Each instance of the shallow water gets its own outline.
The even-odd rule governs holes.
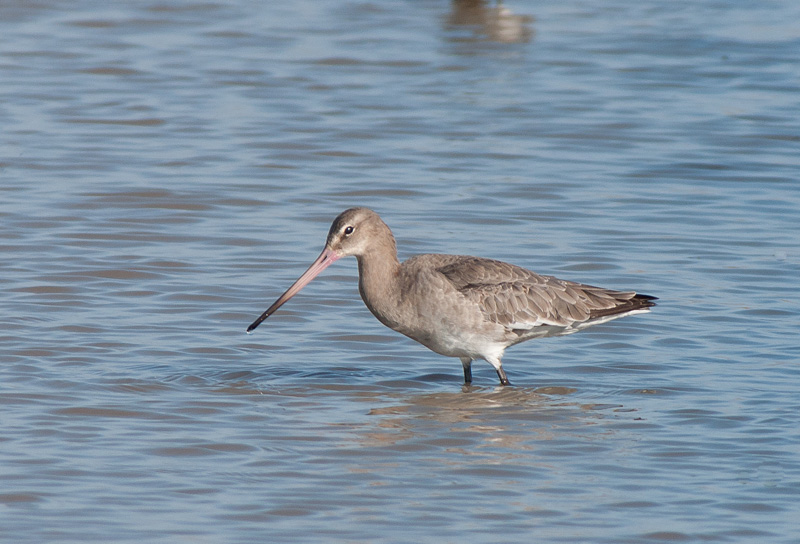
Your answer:
[[[456,2],[130,3],[0,3],[0,215],[3,308],[0,377],[0,540],[11,542],[571,542],[797,542],[800,489],[798,282],[800,275],[800,60],[800,6],[787,0],[763,3],[503,3],[506,13]],[[654,312],[602,325],[576,335],[515,345],[504,357],[513,388],[499,388],[490,365],[475,362],[473,387],[463,388],[460,362],[438,356],[378,324],[358,298],[354,261],[340,261],[249,337],[243,331],[318,255],[332,217],[350,205],[371,205],[394,228],[402,258],[422,251],[474,254],[507,260],[542,273],[659,296]]]

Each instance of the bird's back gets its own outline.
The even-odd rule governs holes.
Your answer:
[[[427,261],[452,285],[454,289],[468,300],[478,305],[486,320],[503,326],[510,331],[516,331],[520,341],[536,336],[547,336],[574,332],[588,325],[643,311],[654,305],[655,298],[647,295],[639,295],[632,291],[616,291],[538,274],[518,266],[496,260],[466,256],[433,255],[416,257]]]

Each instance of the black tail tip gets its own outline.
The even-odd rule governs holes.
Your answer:
[[[657,304],[653,301],[659,300],[658,297],[653,296],[644,294],[636,294],[632,300],[640,301],[643,307],[647,307],[654,306]]]

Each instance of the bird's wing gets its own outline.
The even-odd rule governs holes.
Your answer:
[[[511,329],[528,330],[538,326],[547,325],[562,327],[600,317],[635,310],[640,305],[630,302],[635,296],[635,292],[619,292],[537,274],[521,267],[495,260],[472,257],[462,257],[436,269],[446,277],[457,290],[480,307],[487,319]]]

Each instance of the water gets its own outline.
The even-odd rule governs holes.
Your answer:
[[[799,371],[800,172],[800,6],[788,0],[761,3],[617,2],[504,3],[505,13],[446,1],[353,3],[328,1],[279,3],[51,2],[0,3],[0,235],[2,239],[2,362],[0,376],[0,539],[4,542],[593,542],[799,542],[800,485]],[[661,297],[655,310],[568,337],[528,342],[507,351],[504,364],[514,387],[501,389],[489,364],[474,364],[474,387],[463,390],[460,362],[438,356],[378,324],[358,299],[353,260],[339,261],[250,337],[243,331],[317,256],[332,217],[351,204],[376,208],[395,231],[402,257],[421,252],[468,253],[508,260],[542,273]]]

